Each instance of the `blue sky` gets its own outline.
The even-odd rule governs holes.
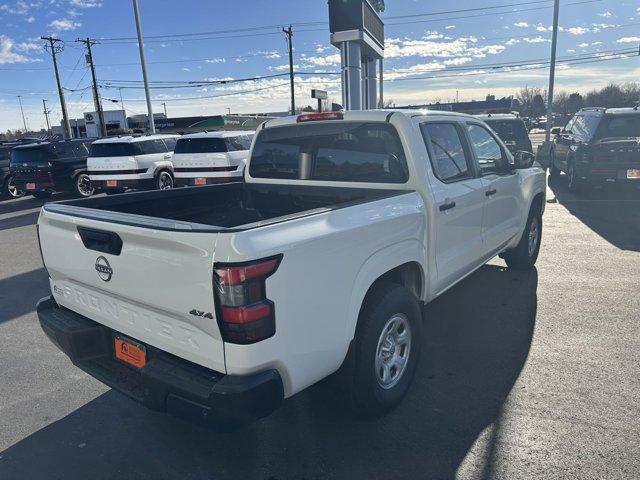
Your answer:
[[[461,100],[480,99],[488,94],[513,95],[521,86],[546,86],[548,71],[541,62],[549,56],[553,1],[513,0],[486,0],[481,7],[511,5],[495,9],[425,15],[440,12],[478,8],[478,0],[386,0],[385,98],[401,104],[451,100],[458,94]],[[287,73],[286,41],[276,25],[294,24],[295,63],[299,71],[314,73],[298,79],[296,99],[298,105],[312,104],[308,91],[313,87],[328,89],[334,101],[340,102],[339,77],[325,73],[339,71],[339,52],[329,44],[327,0],[139,0],[150,81],[190,81],[243,78]],[[30,128],[43,128],[42,98],[48,101],[53,123],[59,124],[61,116],[50,59],[38,37],[51,33],[65,40],[65,49],[59,56],[62,78],[72,119],[94,109],[82,45],[73,41],[80,36],[104,39],[93,48],[99,83],[141,81],[137,43],[127,39],[136,36],[130,0],[0,0],[0,131],[22,127],[17,95],[21,95]],[[558,56],[574,61],[560,65],[557,82],[560,89],[582,92],[614,82],[633,81],[640,78],[640,57],[584,63],[611,52],[637,50],[640,40],[640,2],[632,0],[561,0]],[[286,76],[248,82],[194,88],[153,89],[154,111],[161,111],[165,100],[170,116],[217,114],[230,110],[235,113],[284,111],[290,102]],[[104,99],[119,99],[121,92],[128,115],[146,111],[141,88],[101,88]],[[494,71],[489,64],[528,62],[526,68]],[[228,32],[194,36],[165,36],[218,31]],[[248,91],[254,92],[213,98],[198,98]],[[105,109],[118,109],[118,104],[105,101]],[[122,86],[140,86],[136,83],[118,83]]]

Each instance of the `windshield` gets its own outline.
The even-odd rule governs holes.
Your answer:
[[[112,143],[95,143],[90,146],[90,157],[111,157],[134,156],[140,154],[140,150],[137,144],[133,143],[116,142]]]
[[[510,141],[523,140],[528,138],[528,136],[524,122],[519,120],[486,120],[486,122],[498,135],[503,141]]]
[[[47,163],[51,158],[52,156],[48,150],[44,147],[38,147],[34,148],[17,148],[11,151],[11,163],[34,164]]]
[[[387,123],[324,122],[322,123],[279,127],[263,130],[258,135],[252,154],[250,164],[250,175],[257,178],[268,178],[354,182],[387,183],[405,183],[408,179],[408,171],[404,151],[395,128]]]
[[[178,140],[175,148],[174,153],[178,154],[207,153],[218,153],[227,152],[226,140],[222,138],[213,138],[183,138]]]
[[[632,137],[640,137],[640,113],[636,115],[629,115],[609,117],[605,118],[599,134],[599,138]]]

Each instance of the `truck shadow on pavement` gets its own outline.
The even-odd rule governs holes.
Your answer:
[[[162,414],[150,412],[117,393],[109,391],[57,421],[43,428],[0,453],[0,475],[4,478],[109,478],[252,479],[403,478],[454,479],[458,468],[472,447],[471,466],[489,478],[495,439],[477,441],[480,434],[495,421],[497,430],[503,405],[527,361],[536,319],[538,271],[519,272],[488,264],[425,308],[425,326],[421,363],[408,396],[398,409],[377,421],[355,420],[345,409],[331,388],[331,381],[325,381],[290,399],[273,415],[245,428],[232,432],[209,431]]]
[[[44,268],[37,269],[9,277],[0,279],[0,324],[31,312],[35,311],[37,301],[49,294],[50,288],[47,274]]]
[[[584,224],[607,241],[619,249],[640,252],[640,189],[621,188],[617,185],[608,185],[599,189],[590,189],[577,195],[568,191],[566,184],[565,175],[558,178],[549,178],[549,186],[557,200],[561,204],[574,216]]]

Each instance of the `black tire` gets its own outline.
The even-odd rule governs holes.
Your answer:
[[[174,188],[174,179],[172,173],[168,170],[161,170],[156,174],[155,179],[155,188],[158,190],[165,190]]]
[[[74,181],[73,190],[75,195],[83,198],[87,198],[91,196],[95,193],[95,187],[91,183],[89,176],[86,172],[81,172],[75,177]]]
[[[415,298],[406,287],[393,283],[381,282],[373,287],[366,297],[358,319],[358,323],[350,354],[351,358],[347,359],[347,372],[342,378],[353,411],[359,416],[373,418],[383,415],[398,405],[405,395],[413,379],[419,360],[422,340],[421,335],[422,320],[420,308]],[[394,349],[391,355],[383,340],[384,330],[394,318],[400,319],[398,323],[405,326],[404,334],[408,333],[405,325],[408,325],[409,343]],[[405,357],[404,367],[395,367],[399,377],[392,382],[393,367],[388,367],[390,373],[388,385],[384,388],[379,377],[385,367],[378,368],[378,360],[386,352],[389,366],[404,353]],[[399,339],[403,331],[399,328],[396,333]],[[385,338],[394,332],[387,329]]]
[[[12,182],[13,178],[12,174],[6,178],[3,188],[2,195],[8,198],[20,198],[25,195],[25,191],[19,190],[14,186]]]
[[[539,202],[535,202],[530,211],[522,237],[516,248],[506,251],[502,256],[510,269],[525,270],[533,268],[537,260],[539,253],[542,235],[542,214]]]
[[[33,197],[40,199],[47,199],[51,197],[52,196],[52,192],[48,191],[37,191],[32,193]]]

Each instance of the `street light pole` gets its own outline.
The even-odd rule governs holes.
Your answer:
[[[552,40],[550,65],[549,84],[548,93],[547,116],[545,139],[546,142],[549,142],[551,137],[551,128],[553,120],[553,99],[554,93],[555,73],[557,42],[558,31],[559,9],[559,0],[554,0],[554,10],[553,23]]]
[[[149,89],[147,76],[145,55],[140,22],[140,18],[138,4],[137,0],[132,0],[135,19],[141,65],[146,99],[149,125],[149,131],[152,135],[156,133]]]
[[[21,112],[23,121],[24,131],[26,133],[28,129],[27,130],[26,120],[24,114],[23,107],[21,99],[21,95],[18,95],[17,98],[18,98]]]
[[[162,104],[164,109],[164,114],[166,118],[167,116],[167,111],[166,102],[163,102]]]

